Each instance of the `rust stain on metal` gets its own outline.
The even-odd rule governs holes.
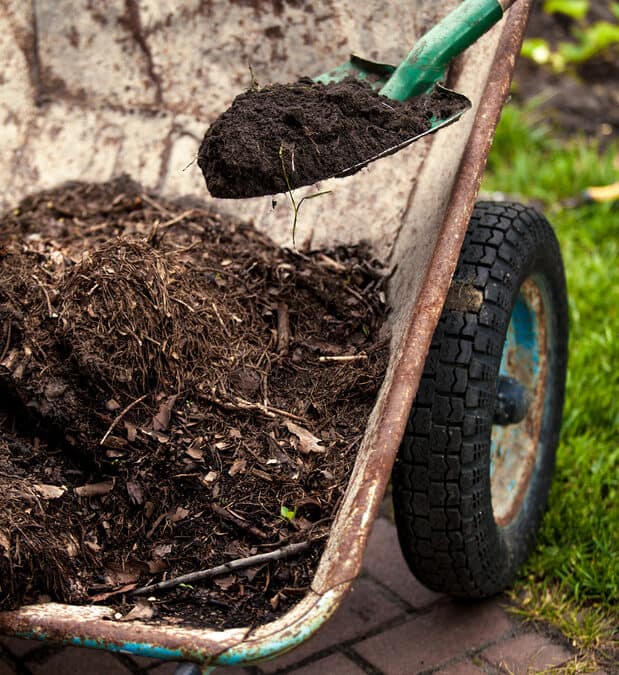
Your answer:
[[[500,526],[507,526],[518,513],[525,497],[532,472],[535,466],[542,423],[548,366],[546,312],[541,291],[533,280],[527,279],[519,290],[536,316],[537,362],[535,370],[530,358],[523,358],[516,346],[512,347],[507,354],[507,373],[532,392],[532,399],[525,418],[520,424],[504,428],[500,432],[500,444],[506,447],[509,451],[493,456],[494,472],[491,481],[495,522]],[[510,484],[515,474],[515,484]]]
[[[347,496],[353,487],[355,491],[352,499],[356,507],[340,536],[338,551],[354,556],[354,569],[360,570],[363,545],[369,533],[369,524],[366,530],[359,530],[354,525],[361,522],[371,523],[375,517],[391,471],[419,382],[433,333],[439,319],[477,195],[488,155],[503,105],[508,96],[511,79],[524,34],[532,0],[521,0],[507,13],[501,41],[497,50],[451,194],[436,246],[414,309],[398,352],[392,356],[390,367],[393,371],[391,387],[386,390],[378,402],[375,412],[378,416],[375,437],[371,440],[372,448],[362,471],[351,479]],[[331,580],[343,578],[338,566],[339,556],[328,556],[328,549],[321,561],[319,573]],[[364,512],[364,518],[359,517],[358,508]],[[345,571],[350,572],[351,564]]]

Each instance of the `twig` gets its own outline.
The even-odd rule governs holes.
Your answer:
[[[321,362],[344,362],[360,360],[364,360],[368,358],[366,353],[359,353],[361,354],[352,355],[330,356],[321,356],[317,359]]]
[[[140,195],[141,199],[161,213],[168,217],[172,217],[173,215],[169,210],[144,193]]]
[[[275,417],[278,415],[296,420],[306,422],[305,418],[278,408],[257,403],[253,403],[237,397],[235,401],[236,405],[241,409],[256,410],[270,417]]]
[[[163,222],[157,226],[157,229],[160,230],[164,228],[167,228],[195,214],[195,209],[192,208],[183,212],[175,217]]]
[[[40,287],[44,294],[46,301],[48,310],[48,314],[49,318],[53,318],[54,314],[52,308],[50,298],[47,290],[43,284],[35,274],[32,274],[32,277],[35,281]]]
[[[0,362],[2,362],[8,352],[10,346],[12,327],[12,322],[10,317],[7,322],[7,335],[5,344],[2,352],[0,355]]]
[[[145,394],[135,400],[127,406],[118,414],[109,427],[100,442],[100,445],[103,445],[112,431],[121,420],[127,412],[133,408],[136,405],[146,398],[149,394]]]
[[[281,163],[283,176],[288,189],[287,193],[291,201],[293,207],[294,213],[292,228],[292,236],[293,246],[296,247],[295,238],[299,209],[304,201],[318,197],[322,195],[329,194],[332,190],[327,190],[304,196],[301,200],[297,203],[294,197],[292,187],[288,177],[283,156],[284,146],[282,143],[279,149],[279,155]],[[292,158],[292,168],[294,172],[294,149],[291,154]]]
[[[230,334],[227,327],[224,322],[218,310],[217,306],[215,302],[212,302],[211,305],[215,313],[217,318],[223,329],[227,337],[230,338]]]
[[[243,410],[254,410],[260,412],[270,418],[276,418],[278,415],[306,423],[306,419],[302,417],[281,409],[270,406],[266,406],[259,403],[253,403],[244,399],[237,397],[233,400],[223,400],[212,395],[211,396],[203,395],[206,400],[225,409],[234,411]]]
[[[114,481],[106,481],[102,482],[88,484],[74,488],[75,494],[80,497],[85,497],[102,496],[111,492],[114,487]]]
[[[134,590],[130,595],[144,595],[149,594],[155,591],[173,588],[184,583],[190,583],[234,571],[244,569],[267,562],[288,558],[303,552],[309,548],[310,542],[307,541],[288,545],[270,552],[238,559],[229,562],[215,567],[186,574],[148,586]]]
[[[287,355],[289,348],[290,334],[288,306],[285,303],[281,302],[277,304],[277,350],[280,355]]]
[[[266,540],[269,536],[263,531],[258,528],[247,523],[237,516],[231,513],[226,509],[215,503],[211,503],[211,508],[214,513],[224,519],[236,525],[240,529],[253,535],[260,539]]]
[[[182,169],[183,173],[185,171],[196,162],[198,158],[197,155]]]

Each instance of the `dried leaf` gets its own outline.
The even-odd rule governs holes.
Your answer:
[[[113,398],[106,401],[105,406],[107,411],[113,412],[119,409],[120,408],[120,404]]]
[[[93,541],[86,540],[84,543],[85,546],[94,553],[98,553],[102,548],[99,544]]]
[[[234,476],[239,473],[244,473],[246,469],[246,465],[247,463],[245,459],[236,459],[228,471],[228,476]]]
[[[127,481],[126,485],[127,491],[132,502],[136,504],[141,505],[144,501],[144,492],[142,486],[139,482],[135,481]]]
[[[135,441],[137,437],[137,429],[135,425],[129,422],[125,421],[124,425],[127,432],[127,440],[131,442]]]
[[[155,440],[160,443],[164,444],[170,441],[169,436],[158,431],[153,430],[140,427],[139,431],[145,435]]]
[[[222,590],[227,590],[237,582],[236,577],[232,576],[219,576],[212,579],[215,584]]]
[[[177,394],[169,397],[163,402],[161,404],[157,413],[152,420],[152,426],[155,431],[164,431],[168,428],[171,417],[173,407],[177,399]]]
[[[136,582],[139,578],[141,570],[137,568],[129,567],[122,569],[106,568],[104,571],[104,577],[105,583],[111,586],[117,586],[120,584],[127,584]]]
[[[160,544],[155,546],[154,546],[151,552],[154,558],[165,558],[172,550],[172,544]]]
[[[155,614],[155,610],[152,604],[145,600],[138,600],[133,608],[124,616],[119,620],[121,621],[145,620],[153,618]]]
[[[44,499],[56,499],[62,496],[67,492],[67,488],[63,486],[58,486],[43,484],[34,484],[32,487],[36,494]]]
[[[172,522],[178,522],[182,520],[187,517],[191,512],[185,508],[178,506],[175,511],[168,519]]]
[[[241,439],[242,437],[241,431],[237,428],[231,428],[228,433],[229,437],[236,440]]]
[[[114,485],[114,481],[105,481],[103,482],[88,484],[74,488],[74,491],[77,496],[82,497],[102,496],[107,494],[112,491]]]
[[[204,451],[198,448],[189,447],[185,452],[190,458],[196,461],[200,461],[202,460],[204,455]]]
[[[148,568],[150,574],[155,574],[159,573],[168,569],[168,565],[162,558],[158,558],[148,561],[147,562]]]
[[[211,470],[203,477],[201,482],[205,484],[210,484],[214,482],[218,477],[219,473],[216,471]]]
[[[111,597],[133,590],[137,587],[137,583],[131,583],[123,586],[117,589],[107,592],[101,593],[90,598],[91,602],[101,602],[106,600]]]
[[[261,568],[260,566],[257,566],[248,568],[239,573],[241,574],[250,582],[252,582],[255,577],[260,570]]]
[[[286,421],[286,426],[289,432],[296,436],[299,440],[298,448],[301,453],[308,454],[312,452],[319,453],[325,453],[325,448],[318,444],[322,441],[307,430],[291,421]]]
[[[2,554],[5,558],[9,559],[10,541],[7,535],[2,531],[0,531],[0,548],[3,548]]]

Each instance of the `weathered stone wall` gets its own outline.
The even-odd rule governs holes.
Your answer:
[[[398,61],[437,17],[457,2],[356,0],[305,2],[301,0],[105,0],[0,0],[0,148],[0,203],[4,207],[14,204],[26,193],[70,179],[102,180],[126,171],[148,188],[170,195],[192,194],[209,199],[197,165],[182,170],[194,157],[206,127],[250,81],[249,64],[260,82],[289,81],[303,74],[316,74],[346,59],[352,51],[383,61]],[[405,212],[414,181],[431,141],[423,141],[391,158],[379,162],[351,179],[326,182],[333,193],[303,205],[299,241],[313,234],[314,242],[371,238],[383,256],[388,255]],[[290,208],[282,195],[274,212],[269,198],[237,201],[212,200],[217,208],[250,218],[283,242],[290,242]]]

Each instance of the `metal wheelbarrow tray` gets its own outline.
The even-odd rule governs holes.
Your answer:
[[[411,42],[458,3],[423,0],[391,3],[387,10],[376,0],[349,6],[328,0],[303,9],[303,3],[231,3],[215,0],[199,11],[188,1],[184,9],[169,15],[157,2],[113,2],[98,14],[84,2],[22,3],[0,9],[0,46],[6,80],[0,110],[9,121],[0,132],[5,153],[0,168],[6,206],[25,194],[70,179],[103,180],[123,171],[164,194],[206,196],[200,173],[179,171],[195,153],[205,127],[247,82],[246,65],[250,61],[258,75],[290,81],[299,74],[316,74],[351,51],[394,63]],[[331,198],[306,203],[299,228],[313,234],[313,245],[368,239],[379,257],[389,262],[392,345],[388,371],[365,434],[344,498],[309,592],[289,613],[261,627],[222,630],[114,620],[110,607],[42,604],[0,614],[0,633],[172,660],[186,660],[209,666],[256,662],[282,654],[305,640],[335,612],[360,570],[364,548],[387,484],[421,376],[428,349],[449,289],[525,29],[532,0],[519,0],[496,26],[453,63],[447,84],[472,99],[473,108],[457,123],[353,177],[320,184],[334,190]],[[289,243],[290,213],[283,207],[272,212],[270,197],[234,202],[212,200],[212,206],[250,220],[281,243]]]

